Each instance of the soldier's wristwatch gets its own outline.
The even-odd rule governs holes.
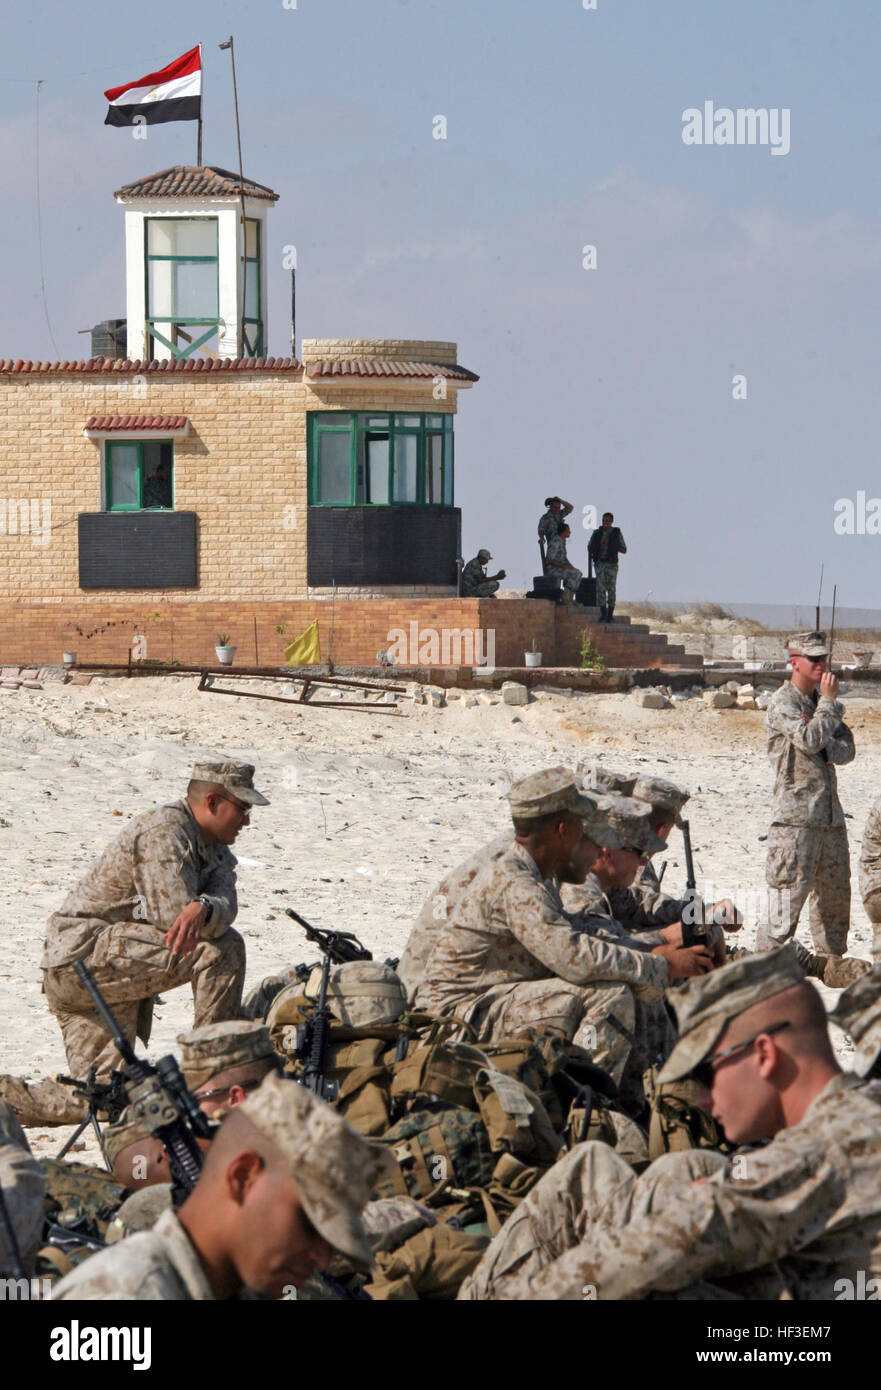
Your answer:
[[[206,908],[206,917],[203,925],[209,924],[213,915],[213,904],[207,897],[199,895],[198,901]]]

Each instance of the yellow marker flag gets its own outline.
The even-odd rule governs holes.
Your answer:
[[[314,620],[309,626],[304,633],[288,646],[284,653],[286,664],[294,666],[302,666],[321,663],[319,640],[318,621]]]

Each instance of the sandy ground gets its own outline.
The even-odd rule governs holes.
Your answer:
[[[61,1036],[41,997],[39,964],[46,918],[129,816],[182,795],[193,762],[225,755],[257,764],[256,784],[272,799],[239,837],[239,927],[249,948],[246,989],[277,968],[313,958],[299,929],[281,910],[290,905],[316,925],[354,931],[378,958],[401,954],[413,918],[439,877],[507,825],[505,794],[511,781],[546,766],[593,758],[616,770],[652,770],[692,790],[689,810],[699,875],[748,906],[743,944],[752,945],[763,870],[771,784],[762,711],[710,711],[698,699],[661,711],[638,708],[630,696],[538,693],[527,707],[451,704],[440,710],[401,699],[399,716],[340,709],[312,709],[199,694],[192,676],[131,679],[95,678],[87,688],[49,684],[40,691],[11,692],[0,702],[0,842],[3,870],[0,880],[0,1070],[33,1078],[66,1070]],[[881,691],[862,685],[857,699],[844,696],[858,751],[855,762],[839,772],[840,794],[848,819],[854,881],[863,826],[881,776]],[[176,1034],[192,1025],[192,999],[187,987],[169,993],[156,1011],[151,1056],[174,1049]],[[872,931],[855,891],[850,953],[869,957]],[[674,831],[664,883],[673,892],[685,885],[681,842]],[[30,1131],[37,1154],[54,1154],[68,1129]],[[834,1029],[844,1059],[850,1042]],[[95,1155],[91,1141],[76,1156]]]

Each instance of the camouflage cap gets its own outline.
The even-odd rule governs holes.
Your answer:
[[[240,800],[250,805],[268,805],[270,801],[254,788],[253,781],[255,765],[226,761],[219,763],[201,763],[194,766],[191,780],[214,784],[223,787]]]
[[[229,1069],[255,1061],[276,1056],[267,1027],[249,1020],[235,1019],[203,1026],[177,1036],[177,1041],[181,1049],[181,1066],[190,1088],[202,1086],[212,1078]]]
[[[527,819],[540,817],[555,812],[570,811],[579,815],[592,815],[596,808],[596,797],[585,796],[572,770],[559,766],[529,775],[514,784],[508,795],[512,817]]]
[[[677,825],[681,824],[681,811],[690,794],[669,781],[658,777],[644,777],[640,776],[634,783],[631,795],[636,798],[649,803],[654,810],[670,810]]]
[[[658,1078],[660,1084],[685,1078],[711,1052],[727,1025],[735,1018],[757,1004],[805,981],[805,973],[791,944],[775,950],[747,955],[731,964],[689,980],[669,996],[677,1018],[679,1039]]]
[[[481,548],[477,553],[478,558],[481,556],[485,556],[487,560],[491,560],[493,558],[489,550],[485,548]]]
[[[378,1180],[394,1166],[390,1151],[364,1138],[325,1102],[293,1080],[272,1073],[238,1109],[283,1155],[295,1180],[304,1207],[311,1222],[328,1243],[360,1267],[370,1270],[374,1254],[361,1216]]]
[[[830,655],[825,631],[813,631],[794,634],[787,639],[786,646],[791,655],[801,655],[815,657],[824,657]]]
[[[609,803],[607,811],[609,827],[621,838],[619,848],[633,847],[645,855],[651,855],[666,847],[666,842],[654,833],[651,827],[652,808],[647,802],[631,797],[611,795],[604,799]]]
[[[598,792],[587,792],[582,794],[584,799],[593,803],[591,811],[581,811],[583,832],[587,839],[600,847],[615,850],[622,848],[625,842],[620,833],[612,824],[610,814],[622,798],[609,794],[605,795]]]
[[[635,781],[635,777],[617,773],[598,765],[590,764],[581,764],[578,770],[584,789],[589,792],[611,793],[626,797],[632,795]]]
[[[132,1144],[152,1138],[145,1118],[128,1106],[122,1113],[116,1122],[105,1127],[103,1131],[104,1148],[108,1161],[113,1165],[120,1154]]]
[[[854,1042],[855,1053],[853,1070],[863,1077],[868,1076],[881,1054],[881,964],[876,964],[871,972],[864,975],[842,993],[835,1007],[830,1014],[831,1019],[846,1031]]]

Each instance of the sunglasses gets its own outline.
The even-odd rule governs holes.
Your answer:
[[[217,794],[219,799],[229,802],[246,818],[253,808],[249,805],[244,804],[233,798]]]
[[[635,855],[641,858],[645,857],[645,852],[642,848],[632,845],[625,845],[621,847],[621,851],[627,853]]]
[[[760,1036],[769,1036],[779,1032],[791,1026],[788,1020],[766,1028],[744,1041],[720,1052],[712,1054],[692,1069],[690,1076],[704,1089],[711,1090],[716,1068],[715,1064],[727,1059],[741,1052],[749,1051]]]
[[[195,1098],[200,1101],[211,1099],[215,1097],[228,1095],[233,1085],[223,1087],[206,1090],[198,1090],[192,1093]],[[237,1083],[232,1083],[239,1085],[242,1090],[249,1091],[255,1089],[261,1084],[261,1080],[252,1079]]]

